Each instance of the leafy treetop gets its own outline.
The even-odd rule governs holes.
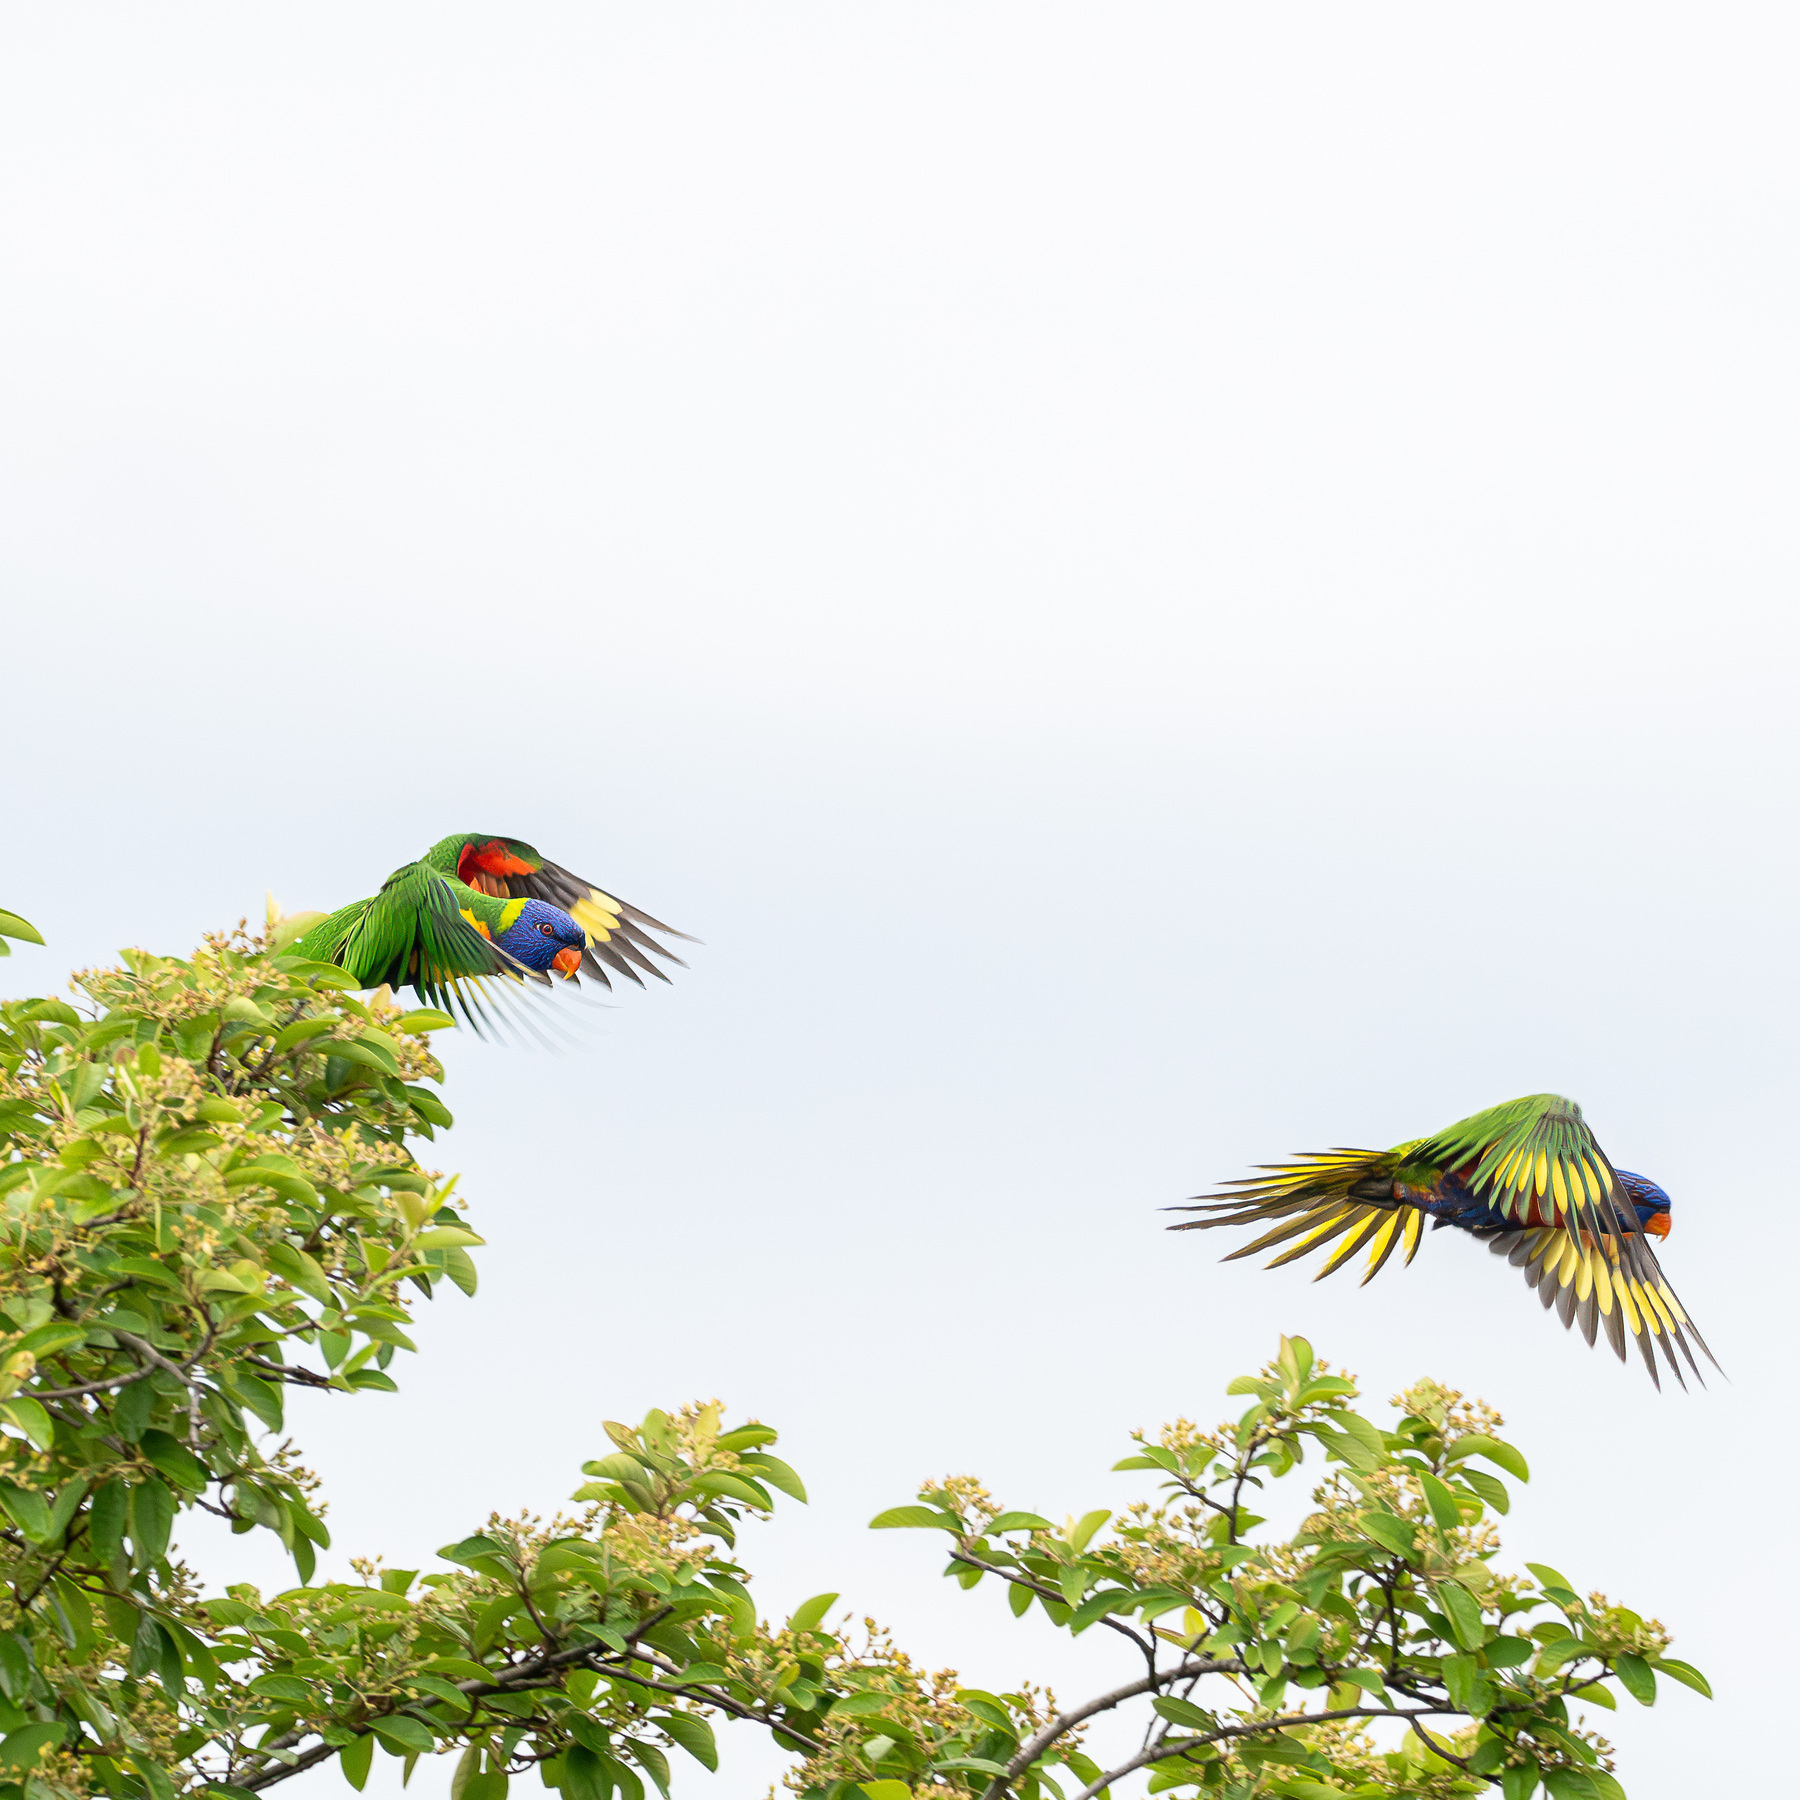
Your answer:
[[[965,1796],[1092,1800],[1140,1768],[1153,1789],[1215,1798],[1442,1795],[1616,1796],[1609,1751],[1570,1708],[1656,1698],[1658,1675],[1706,1691],[1658,1626],[1533,1564],[1530,1578],[1495,1571],[1494,1519],[1527,1469],[1491,1414],[1428,1382],[1407,1392],[1391,1427],[1354,1411],[1356,1388],[1295,1338],[1263,1372],[1233,1384],[1250,1409],[1209,1434],[1183,1421],[1145,1438],[1119,1467],[1158,1476],[1163,1497],[1066,1521],[1000,1508],[967,1476],[933,1483],[873,1524],[944,1532],[951,1575],[1075,1636],[1097,1629],[1128,1661],[1130,1678],[1068,1709],[1031,1685],[989,1692],[921,1668],[872,1622],[829,1617],[837,1595],[819,1594],[776,1623],[759,1616],[737,1540],[743,1524],[806,1492],[761,1422],[728,1426],[716,1401],[615,1426],[564,1516],[492,1518],[427,1573],[357,1562],[358,1580],[315,1582],[315,1554],[329,1543],[313,1481],[281,1434],[287,1389],[388,1392],[414,1304],[450,1283],[473,1295],[475,1236],[446,1182],[411,1149],[449,1124],[426,1034],[447,1020],[347,994],[344,973],[237,935],[180,960],[144,954],[77,978],[84,1006],[40,998],[0,1006],[0,1800],[247,1795],[332,1759],[359,1788],[374,1757],[458,1753],[455,1800],[499,1800],[522,1771],[578,1800],[669,1792],[675,1751],[713,1767],[718,1719],[766,1730],[794,1759],[787,1785],[808,1800]],[[179,1520],[198,1509],[277,1535],[300,1583],[268,1597],[246,1585],[209,1597],[173,1547]],[[1288,1538],[1264,1536],[1252,1505],[1311,1457],[1324,1460],[1311,1516]],[[1104,1769],[1082,1747],[1088,1722],[1132,1707],[1145,1717],[1138,1749]]]

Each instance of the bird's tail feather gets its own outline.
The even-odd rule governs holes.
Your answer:
[[[1326,1258],[1315,1280],[1333,1273],[1365,1246],[1370,1253],[1366,1284],[1404,1240],[1409,1263],[1421,1240],[1423,1212],[1393,1198],[1394,1153],[1339,1147],[1325,1152],[1307,1153],[1282,1164],[1261,1165],[1262,1173],[1223,1184],[1219,1192],[1167,1210],[1207,1214],[1169,1227],[1174,1231],[1206,1228],[1267,1223],[1273,1227],[1222,1260],[1236,1260],[1299,1239],[1265,1266],[1280,1267],[1342,1238]]]

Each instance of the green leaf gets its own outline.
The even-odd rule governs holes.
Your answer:
[[[485,1574],[500,1574],[508,1565],[501,1560],[498,1567],[486,1565],[486,1559],[502,1559],[506,1556],[505,1548],[499,1541],[484,1536],[476,1535],[440,1549],[437,1553],[444,1560],[469,1566]]]
[[[867,1800],[913,1800],[913,1792],[905,1782],[896,1779],[885,1778],[874,1780],[864,1780],[857,1784]]]
[[[1543,1771],[1544,1783],[1553,1800],[1597,1800],[1596,1791],[1587,1773],[1564,1767]]]
[[[423,1250],[485,1245],[486,1240],[475,1233],[460,1227],[438,1226],[423,1230],[413,1241],[413,1248]]]
[[[1530,1800],[1539,1783],[1537,1767],[1529,1765],[1507,1767],[1502,1774],[1502,1788],[1503,1800]]]
[[[839,1596],[835,1591],[812,1596],[798,1608],[789,1619],[789,1629],[795,1631],[809,1631],[817,1628],[831,1606]]]
[[[717,1749],[712,1730],[707,1721],[694,1714],[658,1714],[653,1722],[680,1747],[710,1771],[716,1772],[718,1765]]]
[[[41,1326],[28,1332],[11,1347],[12,1352],[29,1351],[41,1362],[73,1346],[82,1344],[86,1340],[87,1328],[82,1325],[59,1321]]]
[[[1471,1434],[1457,1440],[1446,1451],[1447,1462],[1455,1463],[1473,1455],[1482,1456],[1522,1482],[1529,1482],[1529,1470],[1526,1460],[1518,1450],[1509,1444],[1484,1434]]]
[[[1457,1471],[1458,1480],[1465,1484],[1489,1507],[1498,1514],[1504,1515],[1510,1511],[1510,1494],[1504,1483],[1497,1478],[1482,1471],[1469,1468],[1462,1468]]]
[[[78,1028],[83,1022],[79,1014],[65,1002],[53,999],[39,999],[27,1006],[22,1016],[28,1021],[36,1023],[50,1023]]]
[[[694,1478],[689,1485],[698,1492],[735,1500],[762,1509],[767,1509],[771,1504],[767,1497],[746,1477],[712,1469]]]
[[[0,1506],[26,1536],[36,1542],[45,1542],[50,1535],[50,1508],[40,1493],[19,1488],[13,1483],[0,1481]]]
[[[452,1774],[449,1791],[451,1800],[463,1800],[469,1784],[480,1772],[481,1748],[478,1744],[471,1744],[465,1749]]]
[[[742,1465],[760,1477],[764,1482],[803,1504],[807,1502],[807,1494],[799,1475],[781,1459],[765,1452],[753,1451],[739,1456]]]
[[[397,1064],[391,1053],[379,1047],[356,1040],[335,1038],[319,1048],[329,1056],[361,1066],[370,1067],[386,1075],[398,1074]]]
[[[429,1729],[418,1719],[403,1713],[371,1720],[371,1729],[381,1740],[384,1746],[397,1755],[411,1752],[421,1754],[429,1753],[434,1749],[435,1741]]]
[[[1599,1705],[1609,1710],[1616,1710],[1617,1700],[1606,1687],[1597,1681],[1580,1688],[1570,1690],[1567,1699],[1585,1701]]]
[[[946,1530],[958,1535],[963,1530],[960,1522],[952,1515],[920,1505],[909,1505],[886,1509],[869,1522],[869,1529],[930,1528]]]
[[[160,1560],[166,1552],[175,1510],[175,1499],[160,1481],[145,1480],[131,1487],[129,1501],[130,1531],[138,1567],[143,1568]]]
[[[0,909],[0,937],[8,937],[21,941],[41,945],[45,942],[36,929],[20,916],[4,909]]]
[[[300,1019],[286,1026],[276,1035],[272,1049],[273,1054],[283,1053],[294,1046],[333,1030],[338,1022],[336,1016],[329,1014]]]
[[[1529,1639],[1517,1636],[1499,1636],[1484,1646],[1484,1653],[1490,1666],[1500,1668],[1519,1666],[1530,1660],[1535,1653],[1536,1645]]]
[[[332,1292],[322,1267],[312,1256],[283,1240],[277,1239],[267,1243],[263,1251],[266,1262],[293,1287],[324,1305],[333,1304]]]
[[[454,1248],[434,1254],[454,1284],[466,1295],[473,1297],[478,1288],[478,1274],[474,1263],[465,1250]]]
[[[32,1661],[27,1639],[14,1632],[0,1632],[0,1687],[10,1701],[21,1702],[28,1696],[32,1682]]]
[[[1390,1513],[1372,1510],[1364,1513],[1360,1521],[1360,1528],[1367,1537],[1379,1546],[1395,1554],[1410,1558],[1415,1552],[1415,1531],[1409,1523]]]
[[[1494,1684],[1480,1668],[1476,1657],[1471,1654],[1456,1654],[1443,1657],[1441,1661],[1442,1676],[1451,1705],[1474,1718],[1485,1717],[1495,1704],[1496,1694]]]
[[[653,1745],[639,1742],[634,1739],[626,1739],[620,1746],[644,1768],[665,1798],[670,1795],[670,1773],[668,1761],[660,1749]]]
[[[1131,1610],[1138,1596],[1135,1589],[1109,1588],[1090,1595],[1075,1611],[1068,1620],[1065,1627],[1073,1635],[1078,1635],[1111,1613],[1118,1611]]]
[[[335,965],[305,958],[294,954],[285,954],[274,958],[274,966],[283,973],[293,976],[315,987],[346,991],[354,990],[359,984],[347,971]]]
[[[453,1116],[438,1096],[423,1088],[415,1085],[407,1085],[404,1090],[414,1111],[431,1124],[448,1129],[454,1122]]]
[[[1654,1705],[1656,1697],[1656,1681],[1654,1672],[1644,1658],[1632,1653],[1624,1653],[1615,1658],[1615,1671],[1626,1691],[1643,1706]]]
[[[682,1684],[716,1683],[730,1680],[730,1672],[717,1663],[708,1661],[696,1661],[688,1664],[672,1679]]]
[[[356,1738],[339,1751],[340,1769],[351,1786],[358,1791],[362,1790],[370,1774],[374,1744],[373,1736],[366,1734]]]
[[[48,1452],[54,1445],[54,1427],[48,1413],[40,1402],[22,1395],[0,1404],[0,1418],[22,1431],[30,1443],[40,1451]]]
[[[1181,1697],[1170,1695],[1159,1695],[1152,1701],[1154,1712],[1172,1723],[1206,1731],[1216,1729],[1218,1722],[1214,1716]]]
[[[197,1457],[170,1434],[157,1429],[146,1429],[139,1440],[140,1450],[155,1467],[182,1488],[197,1493],[206,1487],[210,1479],[209,1473]]]
[[[1453,1581],[1442,1581],[1433,1585],[1439,1604],[1449,1620],[1458,1643],[1468,1650],[1480,1649],[1488,1635],[1482,1619],[1482,1609],[1465,1587]]]
[[[1553,1673],[1565,1664],[1595,1654],[1593,1647],[1578,1635],[1572,1634],[1548,1642],[1538,1656],[1537,1667],[1540,1673],[1548,1674]]]
[[[611,1800],[614,1786],[609,1765],[609,1759],[578,1743],[570,1747],[562,1758],[562,1778],[560,1784],[566,1800]]]
[[[718,1448],[738,1454],[746,1449],[765,1446],[778,1441],[778,1432],[773,1428],[758,1422],[752,1421],[722,1434],[716,1440]],[[620,1427],[624,1431],[630,1428]]]
[[[1109,1509],[1097,1509],[1082,1516],[1074,1525],[1068,1535],[1068,1542],[1075,1553],[1079,1555],[1112,1515]]]
[[[831,1710],[834,1716],[861,1717],[881,1713],[893,1696],[883,1692],[871,1690],[851,1693],[837,1698]]]
[[[1527,1562],[1526,1567],[1538,1581],[1545,1594],[1552,1597],[1559,1591],[1574,1597],[1571,1585],[1558,1571],[1548,1565],[1539,1563]]]
[[[34,1770],[43,1749],[61,1743],[67,1733],[67,1725],[58,1721],[29,1724],[20,1729],[8,1733],[0,1745],[0,1764],[26,1772]]]
[[[418,1008],[406,1012],[390,1022],[391,1029],[414,1035],[421,1035],[436,1030],[453,1028],[456,1020],[439,1010],[431,1008]]]
[[[1017,1511],[1007,1511],[997,1516],[986,1529],[991,1534],[1001,1534],[1014,1531],[1053,1530],[1051,1522],[1033,1513]]]
[[[1653,1665],[1657,1671],[1670,1677],[1708,1698],[1712,1698],[1712,1691],[1705,1677],[1691,1665],[1675,1659],[1660,1658]]]
[[[263,1674],[249,1684],[249,1692],[280,1701],[304,1705],[312,1699],[312,1690],[307,1683],[293,1676],[278,1674]]]
[[[1461,1517],[1451,1490],[1438,1478],[1422,1471],[1417,1478],[1433,1520],[1441,1530],[1448,1531],[1460,1528]]]

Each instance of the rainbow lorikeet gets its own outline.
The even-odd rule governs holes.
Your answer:
[[[610,988],[608,969],[642,985],[639,969],[666,981],[668,975],[651,960],[653,955],[685,968],[683,961],[649,935],[652,930],[695,941],[543,857],[529,844],[482,833],[461,833],[442,840],[425,853],[424,864],[482,894],[507,899],[526,899],[550,904],[572,916],[585,933],[585,944],[575,967]]]
[[[1662,1273],[1648,1240],[1669,1234],[1671,1202],[1666,1192],[1647,1178],[1613,1167],[1573,1101],[1554,1094],[1527,1096],[1484,1110],[1434,1135],[1380,1151],[1342,1148],[1300,1155],[1176,1210],[1216,1214],[1171,1226],[1172,1231],[1266,1222],[1274,1227],[1224,1260],[1293,1242],[1266,1266],[1276,1267],[1337,1241],[1315,1280],[1331,1273],[1366,1245],[1369,1250],[1367,1283],[1403,1240],[1410,1263],[1427,1223],[1467,1230],[1521,1269],[1547,1309],[1554,1304],[1566,1328],[1577,1320],[1591,1346],[1601,1325],[1621,1361],[1629,1332],[1660,1387],[1653,1345],[1658,1345],[1680,1381],[1675,1345],[1699,1378],[1690,1340],[1718,1366]]]
[[[583,970],[610,987],[607,966],[641,983],[638,967],[666,979],[649,954],[679,962],[642,927],[678,933],[547,862],[526,844],[477,834],[464,834],[438,843],[422,859],[394,871],[377,894],[326,916],[288,922],[306,927],[292,947],[301,955],[342,967],[366,987],[410,985],[422,1001],[457,1012],[478,1029],[486,1020],[483,1002],[494,1007],[508,993],[491,978],[551,985],[552,972],[575,981]],[[573,912],[532,886],[572,899]]]

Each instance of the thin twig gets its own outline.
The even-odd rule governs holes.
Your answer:
[[[952,1552],[952,1560],[999,1576],[1010,1583],[1023,1587],[1066,1608],[1070,1604],[1061,1591],[1028,1576],[985,1561],[965,1551],[960,1545]],[[1099,1622],[1124,1635],[1144,1654],[1151,1670],[1155,1671],[1155,1647],[1129,1626],[1109,1615],[1102,1615]]]

